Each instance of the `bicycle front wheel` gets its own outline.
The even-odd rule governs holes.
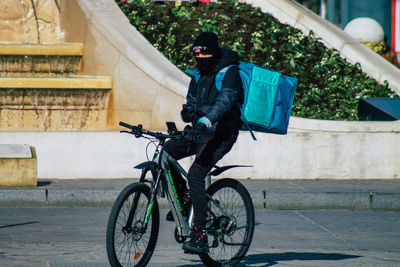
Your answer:
[[[146,185],[142,183],[134,183],[127,186],[119,195],[112,208],[108,221],[106,237],[106,245],[108,258],[111,266],[146,266],[150,259],[154,251],[159,231],[159,209],[156,199],[152,205],[152,213],[148,218],[148,222],[145,222],[146,215],[149,204],[150,196],[150,188]]]
[[[209,254],[201,254],[199,258],[208,266],[234,266],[240,262],[248,250],[251,243],[254,231],[254,209],[252,200],[246,188],[237,180],[227,178],[219,180],[214,183],[207,189],[207,192],[213,199],[208,201],[208,214],[207,223],[208,239],[210,250]]]

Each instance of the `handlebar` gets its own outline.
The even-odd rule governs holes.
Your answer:
[[[144,135],[155,137],[156,139],[163,140],[170,138],[177,138],[182,136],[182,132],[180,131],[169,132],[169,134],[165,134],[160,132],[154,132],[144,129],[143,128],[141,124],[139,124],[136,126],[131,125],[127,123],[121,121],[120,120],[119,125],[129,129],[132,131],[120,131],[127,133],[135,135],[136,138],[142,137]]]

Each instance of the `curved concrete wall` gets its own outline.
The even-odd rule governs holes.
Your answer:
[[[114,80],[112,102],[110,109],[110,129],[116,129],[119,120],[131,121],[133,123],[141,123],[152,129],[165,129],[164,122],[172,120],[179,123],[179,110],[185,96],[189,78],[172,64],[141,35],[130,23],[113,0],[95,0],[91,1],[75,0],[62,2],[61,25],[67,42],[81,42],[85,44],[83,73],[89,75],[112,75]],[[271,13],[283,23],[289,24],[308,33],[311,29],[329,47],[336,48],[348,60],[353,63],[359,62],[365,72],[380,82],[388,80],[391,89],[400,95],[400,70],[335,26],[292,0],[247,0],[246,2],[256,7],[260,7],[262,11]]]
[[[129,23],[113,0],[72,0],[62,2],[61,19],[61,26],[65,32],[65,41],[84,42],[85,46],[84,70],[85,74],[95,74],[112,75],[114,83],[113,90],[114,108],[113,125],[117,125],[119,119],[134,123],[143,123],[146,127],[154,129],[165,129],[163,121],[170,120],[179,121],[179,110],[184,98],[189,79],[165,58],[140,35]],[[400,122],[345,122],[310,120],[298,118],[291,118],[289,133],[285,136],[256,133],[258,140],[254,143],[248,133],[241,133],[237,143],[231,152],[222,160],[221,164],[249,164],[255,167],[229,171],[224,175],[239,178],[260,178],[305,179],[324,178],[345,179],[400,178]],[[113,132],[43,133],[10,133],[0,133],[0,143],[27,143],[36,147],[38,160],[38,178],[110,178],[137,177],[140,173],[131,170],[131,166],[145,159],[146,142]],[[275,16],[292,20],[295,25],[327,24],[319,21],[311,12],[304,10],[292,1],[264,1],[252,1],[252,5],[267,4]],[[340,50],[342,54],[358,47],[363,52],[355,51],[355,55],[368,55],[390,71],[390,66],[366,48],[350,41],[346,41]],[[342,33],[330,23],[319,29],[330,38],[328,44],[333,44],[345,39]],[[390,77],[379,68],[380,77]],[[187,167],[191,159],[183,163]],[[313,30],[320,37],[319,31]]]
[[[184,101],[189,78],[170,62],[157,50],[133,27],[113,0],[95,0],[91,1],[76,0],[63,2],[61,14],[61,27],[65,33],[65,42],[83,42],[85,46],[83,73],[90,75],[112,75],[114,80],[113,91],[113,104],[110,109],[111,113],[112,124],[115,128],[119,120],[125,120],[134,123],[142,123],[148,127],[155,129],[163,129],[166,121],[173,120],[180,121],[178,114],[181,105]],[[395,92],[400,93],[400,70],[338,28],[294,1],[277,0],[247,0],[246,2],[262,9],[262,11],[271,13],[281,21],[300,29],[307,33],[311,30],[325,42],[326,46],[336,48],[346,58],[353,63],[359,62],[364,70],[371,76],[381,82],[388,80],[391,87]],[[76,31],[79,26],[80,30]]]

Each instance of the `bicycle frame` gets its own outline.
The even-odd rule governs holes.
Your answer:
[[[170,155],[162,149],[163,145],[160,143],[155,150],[152,161],[144,162],[134,167],[141,169],[157,167],[157,175],[155,181],[151,182],[152,186],[151,194],[144,221],[145,223],[143,231],[147,229],[148,220],[151,214],[156,196],[161,192],[161,197],[166,193],[168,202],[177,227],[178,235],[184,237],[190,236],[191,227],[194,217],[193,207],[191,207],[188,220],[186,220],[182,214],[182,206],[179,200],[170,170],[170,166],[173,165],[187,180],[188,175],[181,165]],[[211,196],[207,194],[207,198],[226,216],[230,219],[230,215],[225,212],[218,202],[214,200]],[[131,225],[135,213],[135,209],[133,206],[126,225]],[[211,174],[208,174],[206,178],[206,188],[211,185]],[[139,182],[145,182],[144,177]],[[137,202],[136,195],[133,204]],[[233,168],[238,166],[232,165]],[[159,188],[161,182],[161,190]]]
[[[165,151],[162,149],[163,145],[162,141],[156,148],[152,161],[143,162],[133,168],[142,169],[142,172],[153,171],[155,167],[157,169],[155,181],[149,181],[152,185],[151,193],[149,203],[146,210],[144,221],[145,222],[143,232],[147,227],[148,221],[151,214],[152,210],[157,194],[160,194],[162,198],[165,192],[177,227],[178,235],[183,236],[190,236],[190,226],[193,220],[194,215],[193,212],[193,208],[191,208],[189,218],[187,221],[182,214],[182,204],[179,200],[170,170],[170,166],[173,165],[187,180],[188,174],[177,161]],[[138,200],[138,196],[135,196],[130,213],[128,218],[126,227],[128,228],[132,223],[136,209],[135,204]],[[143,174],[139,182],[146,182],[144,175]],[[160,183],[162,187],[160,189]]]
[[[147,205],[144,221],[144,225],[140,231],[145,233],[148,223],[158,193],[163,198],[165,193],[175,222],[177,227],[178,236],[185,237],[190,236],[191,227],[194,217],[193,207],[191,207],[188,220],[186,220],[182,213],[182,207],[177,194],[173,179],[171,175],[171,165],[181,173],[187,180],[188,174],[176,160],[163,149],[166,135],[161,139],[157,139],[161,142],[156,147],[153,157],[151,161],[143,162],[133,168],[142,169],[142,175],[139,182],[150,182],[151,186],[151,192],[148,207]],[[206,189],[211,185],[211,175],[218,175],[228,169],[236,167],[249,167],[251,166],[235,165],[220,167],[216,167],[216,170],[209,173],[206,178]],[[135,195],[125,229],[132,229],[131,227],[134,215],[136,211],[136,206],[139,196]],[[207,194],[207,198],[226,216],[231,219],[229,215],[224,210],[220,205],[219,202],[214,200],[211,196]],[[153,179],[155,175],[157,177],[152,181],[145,180],[145,175],[148,170],[152,171]],[[209,208],[209,210],[214,217],[214,215]],[[140,135],[135,135],[136,137],[140,137]]]
[[[137,264],[137,266],[143,266],[148,264],[155,249],[160,227],[158,200],[166,197],[171,212],[167,219],[173,218],[175,222],[175,239],[178,243],[182,243],[192,234],[194,219],[194,208],[190,206],[184,190],[177,182],[175,175],[179,174],[189,180],[188,174],[177,161],[164,148],[167,140],[178,141],[185,136],[185,132],[177,131],[173,122],[167,122],[168,134],[146,130],[139,124],[135,126],[120,121],[121,126],[130,129],[130,131],[120,131],[133,135],[137,138],[144,138],[149,140],[149,144],[155,144],[155,150],[152,158],[133,167],[141,170],[141,175],[138,183],[134,182],[126,187],[119,195],[113,206],[108,220],[106,240],[108,258],[113,267],[128,264]],[[208,233],[210,253],[199,255],[202,261],[208,266],[231,264],[236,265],[245,255],[250,245],[254,230],[254,209],[250,194],[240,182],[230,178],[222,178],[211,185],[211,176],[217,176],[229,169],[237,167],[249,167],[251,166],[236,165],[218,166],[214,165],[205,178],[207,205],[207,218],[206,229]],[[185,193],[182,200],[181,191]],[[195,204],[197,200],[192,198]],[[186,249],[186,243],[182,248]]]
[[[164,170],[164,185],[167,189],[167,198],[177,227],[178,235],[181,236],[186,237],[190,236],[190,230],[194,217],[193,207],[191,207],[189,217],[187,221],[182,214],[182,207],[180,203],[170,171],[170,165],[173,165],[187,180],[188,174],[182,167],[174,158],[165,151],[161,151],[161,169]],[[218,202],[213,199],[210,195],[206,193],[207,198],[226,216],[231,219],[231,216],[225,212]],[[206,186],[208,187],[211,183],[211,174],[208,174],[206,178]],[[209,210],[212,216],[216,216],[210,210]],[[156,189],[153,191],[157,191],[156,187],[153,187]],[[232,225],[230,224],[228,228]]]

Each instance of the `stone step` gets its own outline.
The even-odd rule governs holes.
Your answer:
[[[65,110],[70,109],[104,109],[106,105],[106,101],[108,93],[112,86],[112,77],[76,76],[78,77],[6,77],[0,78],[0,101],[1,109],[16,110],[43,109],[61,109]]]
[[[0,55],[52,55],[75,56],[83,56],[83,47],[84,47],[82,43],[66,43],[44,44],[38,44],[16,43],[0,43]]]
[[[54,88],[77,89],[111,89],[112,85],[112,77],[104,76],[74,76],[70,77],[0,77],[0,89],[27,88]]]
[[[66,76],[78,74],[81,68],[84,47],[82,43],[41,44],[0,43],[0,72],[2,76]]]
[[[29,110],[42,109],[51,110],[92,109],[106,109],[108,93],[112,86],[112,77],[107,77],[79,76],[77,77],[6,77],[0,78],[0,103],[1,109],[15,112],[15,110]]]
[[[75,77],[0,77],[0,110],[1,114],[0,127],[0,131],[9,129],[11,127],[24,131],[72,131],[84,129],[89,130],[96,129],[107,124],[107,111],[110,95],[109,93],[112,87],[112,77],[96,76],[77,76]]]

